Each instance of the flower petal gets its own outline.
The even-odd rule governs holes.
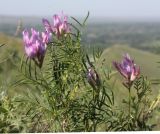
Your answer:
[[[29,34],[27,30],[25,30],[22,32],[23,36],[23,40],[26,46],[27,45],[30,43]]]
[[[50,33],[51,32],[52,33],[53,32],[52,27],[48,20],[46,19],[42,19],[42,22],[47,32]]]

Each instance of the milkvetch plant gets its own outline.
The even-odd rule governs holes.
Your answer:
[[[31,103],[36,114],[37,118],[41,117],[41,119],[46,121],[47,126],[46,130],[59,131],[96,131],[99,123],[104,121],[103,116],[105,115],[108,119],[112,112],[111,110],[108,111],[103,109],[111,108],[113,104],[112,97],[107,93],[113,94],[112,90],[106,85],[101,81],[95,68],[95,65],[91,64],[89,57],[85,54],[82,46],[81,45],[81,33],[79,29],[73,23],[69,23],[66,16],[62,15],[53,15],[53,25],[50,24],[48,20],[44,19],[42,20],[46,34],[45,38],[47,42],[41,44],[46,46],[43,52],[39,48],[34,50],[34,47],[37,48],[37,41],[31,38],[31,48],[33,48],[33,57],[29,57],[27,54],[27,59],[30,58],[30,62],[22,61],[21,68],[22,73],[24,78],[19,82],[22,84],[27,84],[29,83],[39,90],[41,98],[40,100],[36,97],[36,102],[32,102],[33,99],[29,97],[27,103]],[[44,62],[48,62],[47,65],[40,66],[43,62],[38,58],[39,54],[44,58],[46,55],[47,59]],[[87,16],[82,25],[79,21],[75,21],[80,27],[84,27],[86,22]],[[23,34],[25,43],[27,37],[24,30]],[[34,38],[35,34],[39,37],[36,31],[31,33]],[[40,65],[34,60],[37,58]],[[46,114],[41,114],[38,109],[41,109],[41,112]],[[40,35],[41,41],[43,41],[43,37]],[[50,41],[50,35],[52,35],[52,39]]]
[[[44,31],[40,32],[32,28],[30,32],[26,29],[22,32],[25,55],[21,61],[19,80],[15,84],[15,86],[19,86],[23,85],[26,89],[25,95],[19,96],[10,102],[13,104],[17,104],[13,107],[4,108],[9,112],[9,109],[14,109],[13,119],[20,119],[17,131],[22,132],[80,132],[84,131],[86,132],[107,131],[152,130],[154,126],[152,123],[151,126],[148,122],[157,106],[159,99],[152,100],[147,98],[151,92],[151,84],[149,80],[140,74],[140,69],[133,61],[127,53],[121,63],[117,62],[113,62],[114,67],[124,78],[123,84],[125,88],[127,88],[129,92],[129,100],[125,99],[127,95],[125,94],[122,103],[114,101],[120,96],[115,96],[115,91],[119,91],[119,87],[114,87],[113,79],[115,74],[113,70],[109,69],[101,62],[101,67],[97,66],[97,62],[101,56],[102,52],[100,51],[94,52],[92,62],[89,54],[87,54],[84,46],[82,46],[81,39],[82,31],[86,24],[89,13],[82,23],[73,17],[71,22],[68,21],[69,17],[63,14],[57,15],[57,14],[53,16],[53,20],[51,24],[47,19],[42,19],[42,23]],[[12,117],[7,115],[4,111],[5,119],[10,121]],[[130,93],[132,87],[134,94]],[[126,111],[126,106],[128,110],[128,114]],[[8,123],[14,126],[12,122]],[[1,108],[5,107],[2,104]]]
[[[122,63],[114,62],[113,63],[113,64],[118,71],[125,79],[125,81],[123,83],[124,86],[128,89],[129,93],[129,116],[131,116],[131,110],[130,112],[131,103],[130,105],[131,101],[130,103],[131,99],[131,89],[133,82],[137,79],[140,74],[140,68],[136,66],[135,62],[134,64],[134,59],[133,61],[127,53],[126,55],[125,53],[124,58],[121,62]]]

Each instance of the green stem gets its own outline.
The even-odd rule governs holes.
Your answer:
[[[93,124],[93,132],[96,132],[96,124],[97,126],[95,119],[93,121],[94,126]]]
[[[131,87],[127,88],[129,89],[129,120],[131,116]]]
[[[96,105],[96,92],[97,91],[93,90],[93,94],[94,106],[94,117],[96,114],[96,107],[95,109]],[[96,125],[96,120],[97,119],[93,118],[93,132],[96,132],[96,127],[97,123]]]
[[[128,111],[128,117],[129,115],[128,120],[128,130],[130,130],[130,126],[131,112],[131,87],[130,85],[128,89],[129,93],[129,97],[128,100],[129,98],[128,102],[129,100]]]

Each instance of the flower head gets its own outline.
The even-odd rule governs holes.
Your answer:
[[[46,30],[47,31],[53,33],[55,33],[58,38],[63,35],[63,34],[68,33],[70,32],[70,28],[68,22],[68,17],[62,13],[61,15],[57,15],[57,14],[53,16],[53,24],[49,24],[51,23],[46,19],[43,19],[42,21],[44,26]]]
[[[100,85],[100,80],[98,75],[96,71],[91,67],[89,67],[87,73],[87,79],[89,83],[92,87],[95,87]]]
[[[135,63],[134,64],[134,59],[133,61],[127,53],[126,55],[125,53],[124,58],[121,63],[115,62],[113,62],[113,64],[115,67],[120,73],[120,74],[128,81],[124,84],[131,85],[134,80],[139,76],[140,72],[140,67],[137,67]]]
[[[23,33],[23,39],[25,50],[27,57],[32,58],[36,57],[38,49],[37,50],[36,42],[34,36],[35,36],[33,32],[32,34],[32,38],[29,38],[29,32],[26,30],[24,30]]]
[[[21,33],[23,34],[23,39],[25,50],[27,57],[35,60],[37,57],[37,59],[39,63],[39,67],[42,64],[46,49],[47,45],[47,44],[50,40],[50,36],[51,37],[49,33],[47,32],[42,32],[41,36],[39,33],[39,32],[32,28],[31,29],[31,37],[30,35],[28,31],[29,30],[25,30]]]

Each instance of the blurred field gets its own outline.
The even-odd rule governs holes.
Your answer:
[[[15,92],[16,90],[18,91],[22,91],[17,89],[13,89],[12,89],[11,85],[18,79],[18,69],[20,58],[22,57],[23,53],[23,49],[22,40],[18,38],[14,37],[8,36],[2,33],[0,33],[0,44],[6,44],[0,48],[0,80],[1,90],[7,91],[6,90],[10,92],[10,94],[16,93]],[[11,89],[13,90],[10,90]]]

